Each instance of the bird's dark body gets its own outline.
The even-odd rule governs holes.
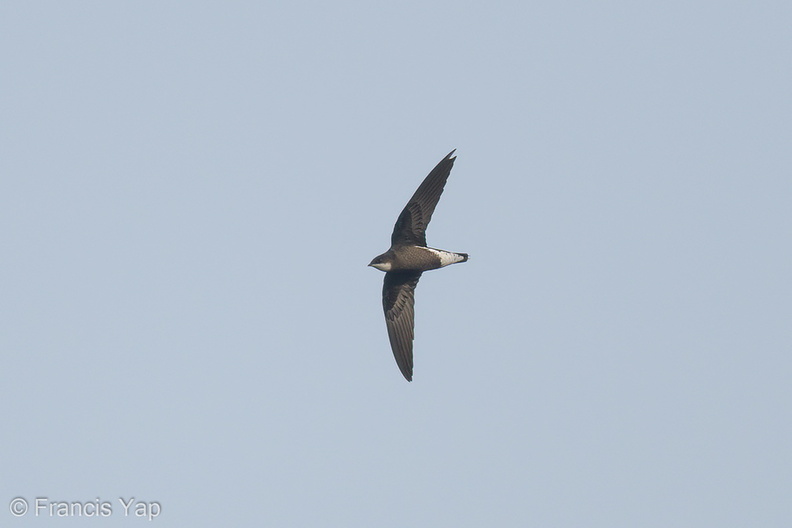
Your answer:
[[[443,267],[443,263],[437,252],[442,250],[435,250],[433,251],[428,248],[419,246],[400,246],[385,253],[390,260],[392,267],[390,272],[409,271],[427,271]],[[466,256],[466,254],[456,254]]]
[[[386,272],[383,287],[383,304],[390,343],[397,363],[407,381],[412,381],[413,365],[414,310],[414,291],[423,272],[468,260],[468,255],[427,247],[425,231],[441,195],[455,159],[452,151],[426,177],[397,219],[391,239],[391,246],[389,250],[373,259],[369,265]]]

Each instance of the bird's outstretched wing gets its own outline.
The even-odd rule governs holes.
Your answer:
[[[426,238],[425,231],[431,219],[432,215],[441,195],[456,158],[452,156],[455,151],[451,151],[425,178],[399,216],[395,225],[391,240],[393,246],[408,244],[426,246]]]
[[[422,272],[387,272],[384,279],[383,292],[383,305],[389,338],[394,356],[398,366],[404,376],[408,381],[412,381],[413,365],[414,311],[414,292]]]

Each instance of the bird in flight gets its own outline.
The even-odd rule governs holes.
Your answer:
[[[413,371],[414,305],[414,291],[423,272],[468,260],[468,254],[451,252],[433,248],[427,246],[425,232],[446,183],[455,160],[453,150],[431,171],[418,188],[397,219],[391,238],[391,246],[389,250],[373,259],[369,265],[385,272],[382,297],[388,334],[394,357],[401,372],[408,381],[412,381]]]

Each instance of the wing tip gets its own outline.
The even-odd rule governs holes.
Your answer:
[[[404,358],[400,362],[397,358],[397,364],[402,375],[408,382],[412,382],[413,374],[413,368],[411,360],[406,361],[404,360],[408,358]]]

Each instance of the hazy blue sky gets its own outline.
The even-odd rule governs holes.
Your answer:
[[[0,348],[1,526],[141,526],[148,521],[126,518],[119,499],[160,503],[161,512],[151,526],[374,527],[790,527],[792,508],[792,6],[783,1],[557,2],[115,2],[9,1],[0,4]],[[381,273],[365,265],[387,247],[395,218],[424,176],[454,147],[457,162],[427,234],[430,246],[471,253],[470,262],[425,275],[416,292],[415,382],[404,381],[390,352],[381,307]],[[112,514],[104,519],[35,517],[35,498],[47,501],[111,502]],[[11,514],[16,496],[29,502],[26,516]]]

